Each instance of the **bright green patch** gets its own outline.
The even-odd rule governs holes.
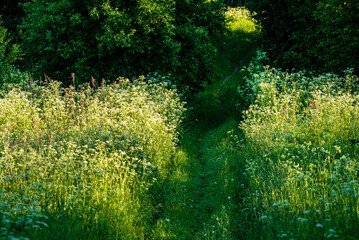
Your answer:
[[[160,85],[147,84],[139,80],[132,83],[124,79],[119,79],[117,84],[103,86],[96,90],[89,87],[78,90],[71,88],[64,89],[54,82],[45,87],[33,85],[27,91],[16,89],[1,93],[0,106],[0,238],[27,237],[39,239],[142,239],[147,236],[152,219],[157,207],[152,199],[158,184],[165,178],[166,170],[176,152],[177,130],[184,109],[175,92]]]
[[[248,235],[252,238],[277,239],[326,239],[330,238],[343,239],[355,239],[359,237],[357,229],[359,222],[359,180],[358,176],[359,132],[359,93],[357,84],[358,78],[354,76],[348,71],[345,78],[341,78],[334,74],[328,74],[317,76],[311,76],[307,73],[301,72],[290,74],[273,69],[267,69],[260,72],[253,72],[251,78],[247,79],[247,95],[252,104],[245,114],[245,119],[241,126],[247,138],[242,153],[247,160],[247,167],[246,172],[249,182],[249,187],[243,210],[243,215],[247,214],[254,219],[247,222],[249,231]],[[246,92],[241,86],[241,92]]]

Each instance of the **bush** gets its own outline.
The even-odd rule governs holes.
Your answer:
[[[39,239],[72,239],[76,238],[107,239],[133,239],[144,238],[147,228],[151,222],[155,204],[152,200],[150,187],[155,185],[165,177],[166,169],[176,151],[177,131],[184,108],[175,91],[166,89],[159,84],[146,84],[141,79],[132,83],[124,79],[118,79],[117,83],[110,85],[104,85],[95,90],[87,86],[76,92],[74,88],[62,88],[58,82],[52,82],[46,87],[33,85],[26,91],[16,88],[2,94],[0,102],[0,237],[29,237]]]
[[[209,80],[212,72],[212,60],[215,52],[210,40],[217,33],[224,29],[224,15],[220,4],[216,2],[175,0],[167,1],[158,0],[114,1],[51,1],[40,0],[24,4],[26,16],[21,27],[24,32],[22,46],[26,55],[25,66],[29,71],[36,72],[38,76],[48,75],[53,78],[63,79],[67,85],[71,83],[70,74],[75,73],[79,83],[88,82],[93,77],[97,79],[113,79],[120,75],[131,78],[151,72],[159,72],[162,76],[172,72],[177,84],[188,87],[192,90],[197,90],[201,88],[203,83]]]

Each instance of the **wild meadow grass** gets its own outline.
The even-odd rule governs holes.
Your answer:
[[[245,141],[239,142],[242,148],[241,152],[247,163],[246,175],[249,181],[249,188],[243,206],[242,214],[254,219],[248,223],[248,236],[253,239],[355,239],[359,238],[359,109],[359,97],[358,78],[348,70],[343,78],[331,73],[315,76],[305,72],[289,73],[267,67],[259,72],[254,64],[245,69],[249,74],[246,87],[240,86],[239,91],[246,94],[247,100],[252,104],[245,114],[245,119],[240,126],[245,134]]]
[[[9,88],[1,92],[0,105],[0,239],[142,239],[147,236],[156,206],[150,191],[155,190],[165,176],[166,168],[172,160],[178,141],[177,131],[184,108],[175,91],[171,90],[160,84],[146,83],[140,79],[133,82],[120,78],[116,84],[104,85],[96,89],[87,86],[80,89],[62,88],[58,82],[52,82],[45,86],[35,84],[22,88]]]

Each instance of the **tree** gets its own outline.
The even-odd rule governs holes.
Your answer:
[[[21,58],[21,52],[18,45],[16,44],[12,44],[11,41],[12,39],[8,37],[8,30],[4,27],[2,25],[1,18],[0,21],[0,87],[6,82],[10,82],[9,77],[14,69],[14,63]]]
[[[156,71],[162,74],[174,73],[176,84],[185,85],[194,90],[200,89],[204,81],[209,81],[212,70],[212,64],[214,49],[211,43],[211,37],[224,29],[224,16],[222,10],[222,5],[217,2],[178,0],[134,0],[126,1],[118,0],[114,1],[104,0],[85,1],[79,0],[55,0],[50,2],[45,0],[37,0],[24,4],[26,15],[21,27],[23,31],[22,46],[26,55],[25,65],[27,69],[35,72],[40,76],[45,73],[51,77],[64,80],[66,84],[70,83],[69,77],[71,73],[75,73],[79,82],[85,82],[90,80],[92,76],[97,79],[105,78],[114,80],[119,76],[132,77]]]
[[[358,48],[359,26],[355,23],[359,21],[359,2],[354,0],[349,1],[339,0],[309,0],[305,1],[295,0],[281,0],[277,1],[263,0],[257,0],[251,4],[252,10],[256,11],[263,27],[261,42],[264,48],[269,54],[270,58],[275,61],[278,66],[289,69],[293,68],[306,69],[320,71],[333,71],[339,73],[349,67],[354,67],[358,73],[359,64],[357,60],[358,52]]]
[[[322,64],[325,69],[329,70],[336,69],[343,70],[348,67],[355,68],[357,74],[359,71],[359,65],[358,61],[359,51],[359,27],[357,23],[359,22],[359,2],[355,0],[344,1],[340,0],[329,0],[325,1],[321,1],[317,4],[317,8],[314,13],[314,17],[320,24],[317,30],[317,38],[319,39],[317,47],[313,49],[313,55],[318,55],[318,61]]]
[[[2,25],[7,28],[10,33],[15,35],[15,40],[17,41],[21,40],[19,38],[19,34],[17,26],[21,23],[21,20],[24,15],[24,12],[21,6],[21,4],[25,2],[27,0],[15,0],[17,1],[11,0],[2,0],[0,6],[0,14],[2,17],[3,22]]]

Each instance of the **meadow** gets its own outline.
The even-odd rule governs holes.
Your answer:
[[[250,234],[251,238],[279,239],[355,239],[359,237],[357,229],[359,222],[358,168],[359,138],[359,112],[358,77],[352,75],[351,70],[346,70],[344,78],[332,73],[317,75],[305,72],[290,73],[267,67],[260,73],[253,63],[242,71],[248,71],[250,77],[246,79],[247,85],[239,88],[242,93],[246,92],[250,107],[244,114],[244,121],[239,125],[245,135],[241,152],[246,160],[246,169],[245,173],[248,178],[248,189],[244,202],[249,214],[255,217]],[[262,52],[258,57],[265,57]]]
[[[26,89],[14,87],[1,92],[0,109],[0,178],[1,200],[0,204],[1,226],[0,238],[5,239],[141,239],[145,237],[150,223],[156,210],[156,205],[151,194],[166,177],[166,169],[174,156],[178,142],[177,130],[185,107],[180,101],[176,92],[158,84],[145,83],[142,78],[134,82],[119,78],[117,83],[110,85],[103,85],[96,90],[88,86],[79,90],[61,87],[59,82],[50,82],[45,86],[33,84]]]
[[[49,239],[224,239],[358,239],[359,213],[359,82],[354,69],[349,68],[343,72],[314,72],[303,70],[285,70],[274,67],[277,63],[268,58],[259,41],[263,27],[254,13],[244,7],[230,8],[223,12],[225,20],[224,31],[208,42],[211,31],[204,28],[208,22],[199,12],[212,9],[204,2],[198,5],[178,1],[179,12],[175,22],[171,17],[160,19],[147,14],[155,8],[163,7],[170,17],[175,1],[166,4],[156,2],[138,16],[142,22],[136,27],[148,26],[144,16],[152,20],[153,27],[160,28],[164,22],[168,30],[161,33],[172,44],[170,53],[163,51],[174,59],[179,52],[175,36],[185,30],[187,37],[181,40],[185,47],[195,44],[195,52],[188,51],[183,66],[176,65],[175,74],[190,66],[182,77],[163,71],[152,71],[144,76],[98,81],[93,77],[87,82],[75,75],[63,82],[50,79],[47,75],[37,80],[28,72],[19,69],[13,63],[21,54],[17,44],[9,47],[10,41],[5,41],[6,30],[0,27],[0,41],[3,47],[0,52],[0,201],[0,239],[8,240]],[[127,36],[133,50],[126,48],[128,56],[135,53],[141,45],[129,32]],[[112,14],[115,19],[118,9],[108,4],[101,11],[94,8],[100,14]],[[146,27],[146,47],[151,48],[152,29]],[[200,76],[201,66],[212,67],[213,73]],[[188,8],[199,10],[190,18],[182,19]],[[122,66],[121,71],[133,74],[139,69]],[[104,25],[109,29],[118,25],[113,19]],[[213,12],[216,22],[211,27],[217,26],[222,17]],[[81,23],[87,27],[87,21],[72,19],[74,25]],[[135,1],[127,4],[140,3],[140,7],[147,6],[147,1]],[[199,53],[211,50],[202,56],[213,56],[204,61]],[[59,4],[48,10],[71,6]],[[194,19],[201,22],[201,26],[193,25]],[[52,62],[42,59],[44,66]],[[181,25],[176,30],[172,22]],[[197,79],[192,83],[185,83],[193,78]],[[36,6],[29,4],[28,11]],[[80,66],[85,61],[75,61]],[[43,0],[43,7],[49,7]],[[210,81],[202,80],[210,76]]]

